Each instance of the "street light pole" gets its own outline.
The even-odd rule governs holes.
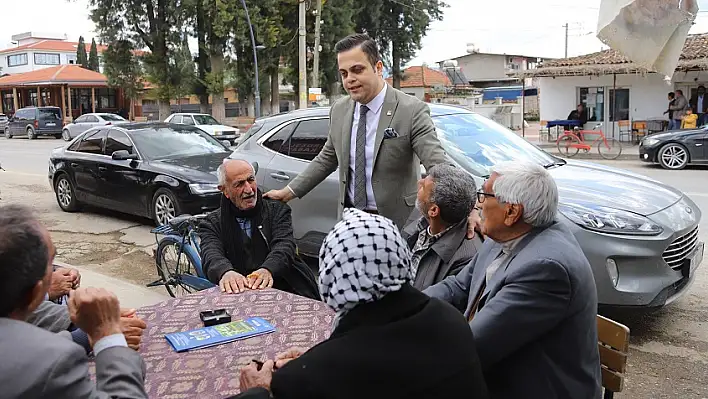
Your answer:
[[[247,7],[245,0],[241,0],[245,13],[250,33],[250,37],[252,45],[253,51],[255,74],[255,92],[254,97],[255,103],[254,107],[255,111],[255,117],[258,118],[261,116],[261,103],[259,85],[259,76],[258,65],[257,48],[254,36],[253,29],[250,19]]]
[[[305,0],[299,0],[299,26],[298,30],[299,36],[299,92],[299,109],[303,109],[307,108],[307,96],[306,67],[306,16],[305,18],[306,8]]]

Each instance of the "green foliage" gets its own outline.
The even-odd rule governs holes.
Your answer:
[[[96,39],[92,39],[92,43],[90,49],[88,60],[88,69],[99,72],[100,67],[99,62],[97,47],[95,40]]]
[[[83,36],[79,36],[79,41],[77,47],[77,55],[76,64],[88,69],[88,59]]]
[[[109,85],[122,88],[127,98],[136,99],[143,88],[142,79],[141,81],[142,72],[139,60],[134,53],[133,42],[124,39],[115,41],[109,44],[103,54],[105,66],[104,73],[107,76]]]

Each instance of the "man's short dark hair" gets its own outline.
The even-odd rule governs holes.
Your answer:
[[[356,34],[352,34],[342,39],[335,44],[335,51],[337,54],[351,50],[359,46],[367,56],[372,66],[375,66],[381,59],[378,46],[374,40],[368,35],[364,33],[358,33]]]
[[[0,317],[7,317],[11,313],[28,305],[25,301],[30,290],[45,277],[49,260],[49,250],[48,245],[43,236],[40,223],[30,209],[24,206],[16,205],[0,206],[0,276]]]
[[[476,185],[474,179],[466,172],[460,168],[445,164],[438,164],[430,169],[428,172],[434,183],[431,195],[430,202],[437,205],[440,209],[440,216],[443,221],[450,225],[458,223],[467,218],[469,214],[476,202]]]
[[[673,92],[669,92],[668,95],[668,97],[673,98],[675,98],[675,93]]]
[[[677,90],[674,92],[680,95],[683,95],[683,91],[679,89],[680,90]]]

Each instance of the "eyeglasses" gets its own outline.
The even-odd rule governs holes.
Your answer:
[[[495,195],[490,193],[486,193],[482,191],[478,191],[480,192],[477,192],[477,202],[479,203],[483,203],[486,197],[495,197]]]

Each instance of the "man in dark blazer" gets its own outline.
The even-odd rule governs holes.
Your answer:
[[[45,299],[53,271],[52,263],[55,252],[49,233],[32,214],[28,208],[12,205],[0,207],[0,271],[4,277],[0,281],[0,348],[4,361],[0,362],[0,382],[3,398],[99,399],[116,398],[148,398],[144,389],[145,367],[140,355],[129,347],[121,331],[119,302],[115,295],[103,289],[91,288],[80,288],[70,293],[68,304],[72,322],[87,333],[95,354],[96,382],[91,381],[89,374],[89,360],[84,349],[69,339],[30,324],[24,321]]]
[[[452,304],[462,311],[470,324],[491,396],[495,399],[552,398],[599,399],[601,394],[601,378],[597,331],[597,295],[592,270],[573,234],[555,219],[558,201],[558,192],[554,180],[543,167],[533,164],[506,163],[497,165],[479,193],[478,201],[481,205],[482,233],[488,238],[474,260],[458,274],[426,289],[424,293]]]
[[[456,275],[474,256],[482,245],[480,238],[467,239],[469,210],[474,207],[476,200],[476,187],[474,179],[463,169],[443,164],[430,168],[427,176],[419,181],[416,208],[417,212],[412,212],[419,217],[412,220],[400,233],[411,249],[413,266],[416,272],[413,284],[415,288],[422,290],[452,275]]]
[[[706,94],[706,90],[705,86],[701,85],[697,89],[695,96],[690,99],[689,104],[693,111],[698,115],[698,119],[697,126],[700,127],[706,123],[706,116],[708,112],[708,97],[704,94]]]
[[[436,135],[429,108],[425,103],[387,85],[383,78],[383,65],[376,43],[365,34],[353,34],[338,42],[335,47],[338,59],[339,72],[345,88],[349,94],[332,105],[330,112],[330,127],[328,139],[321,151],[302,173],[283,189],[269,191],[263,196],[286,202],[296,197],[302,198],[338,168],[340,185],[339,202],[339,214],[346,207],[352,207],[371,212],[375,212],[392,220],[401,229],[414,208],[416,197],[416,184],[420,177],[420,163],[427,169],[437,164],[449,162]]]

